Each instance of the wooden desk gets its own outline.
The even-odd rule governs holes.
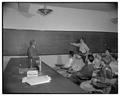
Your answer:
[[[22,83],[22,78],[26,76],[26,74],[19,74],[19,64],[23,65],[21,66],[23,67],[27,67],[28,60],[26,59],[28,58],[12,58],[8,63],[6,70],[3,73],[3,93],[82,93],[80,94],[85,93],[81,88],[80,90],[80,87],[76,85],[69,80],[65,78],[50,67],[44,63],[42,61],[42,72],[43,74],[51,76],[52,79],[50,83],[41,84],[32,86],[28,85],[29,84]]]

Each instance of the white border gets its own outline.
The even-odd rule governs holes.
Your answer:
[[[2,13],[2,2],[20,2],[18,1],[23,2],[118,2],[118,18],[119,16],[120,18],[119,11],[119,7],[120,3],[119,5],[120,1],[120,0],[34,0],[36,1],[32,0],[18,0],[20,1],[12,0],[13,1],[9,0],[1,0],[0,5],[0,9],[1,7],[0,13]],[[2,94],[2,54],[0,56],[1,65],[0,70],[1,71],[0,74],[1,78],[0,79],[0,84],[1,88],[0,86],[0,92],[1,94],[0,95],[5,95],[3,96],[8,95],[6,94]],[[33,94],[29,94],[27,95],[26,93],[25,95],[30,96],[29,95],[34,95],[34,96],[37,95],[44,96],[42,95],[46,96],[49,95],[47,96],[52,95],[50,96],[56,95],[60,95],[64,96],[64,94]],[[1,26],[0,41],[0,45],[2,45],[2,18],[2,14],[0,15],[1,17],[1,24],[0,22]],[[83,95],[88,95],[86,96],[92,95],[90,96],[100,95],[101,96],[101,94],[74,94],[76,95],[80,95],[78,96]],[[114,95],[115,96],[117,95],[118,96],[120,95],[120,89],[120,87],[118,91],[119,93],[119,94],[107,94],[110,96]],[[119,22],[118,23],[118,37],[120,37],[119,30]],[[119,46],[119,42],[118,45],[118,56],[120,53]],[[0,48],[0,53],[2,53],[2,46]],[[65,94],[66,95],[70,96],[68,95],[74,95],[72,94]],[[120,40],[120,38],[118,38],[118,43]],[[119,63],[118,65],[118,69],[120,67]],[[7,94],[9,95],[15,95],[15,94]],[[22,96],[22,94],[16,94],[18,95]],[[118,58],[118,61],[120,61],[120,58]],[[118,19],[118,21],[119,21],[119,17]],[[108,95],[106,94],[105,94],[103,95]]]

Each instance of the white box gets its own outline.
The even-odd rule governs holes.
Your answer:
[[[38,70],[28,70],[27,73],[27,77],[38,76]]]

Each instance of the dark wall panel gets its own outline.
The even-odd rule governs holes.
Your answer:
[[[106,42],[108,47],[109,46],[114,50],[112,51],[117,52],[117,33],[99,32],[92,32],[68,31],[47,31],[29,30],[23,30],[7,29],[3,29],[3,55],[26,55],[26,52],[29,45],[29,41],[33,39],[37,41],[37,47],[39,51],[39,54],[65,54],[69,52],[69,50],[76,50],[76,47],[71,46],[70,43],[71,42],[75,42],[82,37],[84,38],[86,43],[87,43],[90,48],[92,52],[103,52],[105,49]]]

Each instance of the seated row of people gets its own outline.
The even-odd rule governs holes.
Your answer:
[[[96,92],[94,91],[98,92],[105,93],[110,93],[111,89],[111,85],[112,87],[117,81],[117,79],[112,77],[114,77],[114,75],[111,68],[109,64],[111,64],[108,62],[110,61],[104,58],[102,58],[101,62],[102,60],[100,67],[99,68],[95,68],[95,70],[93,72],[92,76],[90,80],[87,80],[81,83],[80,86],[81,88],[88,92]]]
[[[109,51],[110,50],[106,50],[106,52],[100,55],[101,54],[88,54],[85,60],[85,62],[84,63],[82,58],[79,58],[79,63],[76,64],[74,61],[76,61],[78,59],[78,55],[74,54],[74,52],[70,51],[69,54],[69,58],[70,56],[69,62],[68,62],[63,66],[61,68],[66,70],[67,68],[67,71],[66,71],[68,75],[67,76],[71,81],[80,86],[80,87],[88,92],[93,92],[97,91],[98,93],[98,91],[104,93],[109,93],[111,89],[111,85],[114,85],[115,82],[117,82],[117,79],[113,79],[113,78],[116,74],[118,71],[117,64],[117,60],[114,59],[116,58],[113,58]],[[112,71],[113,69],[111,66],[111,64],[113,67],[115,62],[116,63],[116,67],[114,67],[114,72]],[[112,62],[112,64],[110,63]]]

